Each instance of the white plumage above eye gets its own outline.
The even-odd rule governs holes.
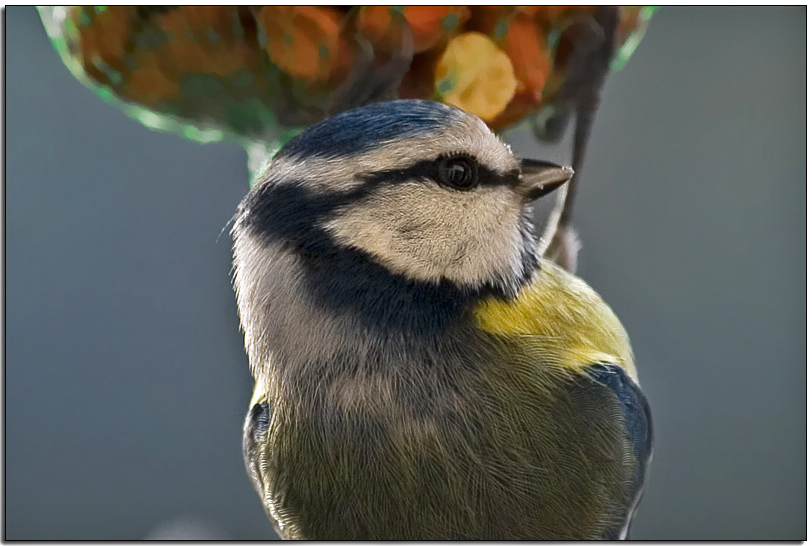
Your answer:
[[[465,156],[453,156],[439,160],[438,178],[441,183],[457,190],[469,190],[475,187],[478,182],[478,170],[476,161],[469,157]]]

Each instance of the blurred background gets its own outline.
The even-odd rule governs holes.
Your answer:
[[[223,229],[248,187],[245,151],[230,143],[200,145],[144,128],[82,86],[67,70],[52,47],[33,6],[6,9],[6,194],[5,539],[83,539],[196,538],[269,539],[275,536],[243,469],[240,431],[252,387],[230,283],[230,238]],[[655,457],[632,539],[806,539],[805,345],[806,183],[806,7],[664,8],[653,17],[645,38],[627,66],[608,80],[589,151],[575,217],[584,243],[578,271],[614,309],[631,335],[643,386],[655,418]],[[566,148],[542,149],[528,133],[508,136],[517,153],[567,162]]]

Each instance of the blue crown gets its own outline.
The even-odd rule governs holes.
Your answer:
[[[465,115],[462,111],[438,102],[421,100],[398,100],[376,103],[340,113],[315,124],[290,141],[278,152],[277,157],[338,157],[362,153],[376,147],[381,143],[416,137],[459,120]]]

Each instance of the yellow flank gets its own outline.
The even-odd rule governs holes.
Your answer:
[[[509,301],[489,298],[479,303],[474,310],[474,317],[479,328],[492,334],[509,337],[520,337],[519,344],[551,364],[575,370],[586,369],[589,365],[605,362],[621,365],[636,382],[637,376],[630,344],[625,329],[606,303],[585,282],[544,259],[532,282],[522,289],[516,299]]]

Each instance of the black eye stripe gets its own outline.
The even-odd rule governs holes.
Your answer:
[[[394,184],[417,180],[423,180],[441,183],[442,181],[438,179],[438,163],[453,156],[441,156],[434,159],[418,161],[409,167],[370,172],[362,175],[367,184],[375,185],[385,183]],[[484,165],[472,158],[477,167],[479,186],[515,186],[518,182],[518,171],[511,171],[507,173],[501,173]],[[459,157],[471,157],[460,153]]]

